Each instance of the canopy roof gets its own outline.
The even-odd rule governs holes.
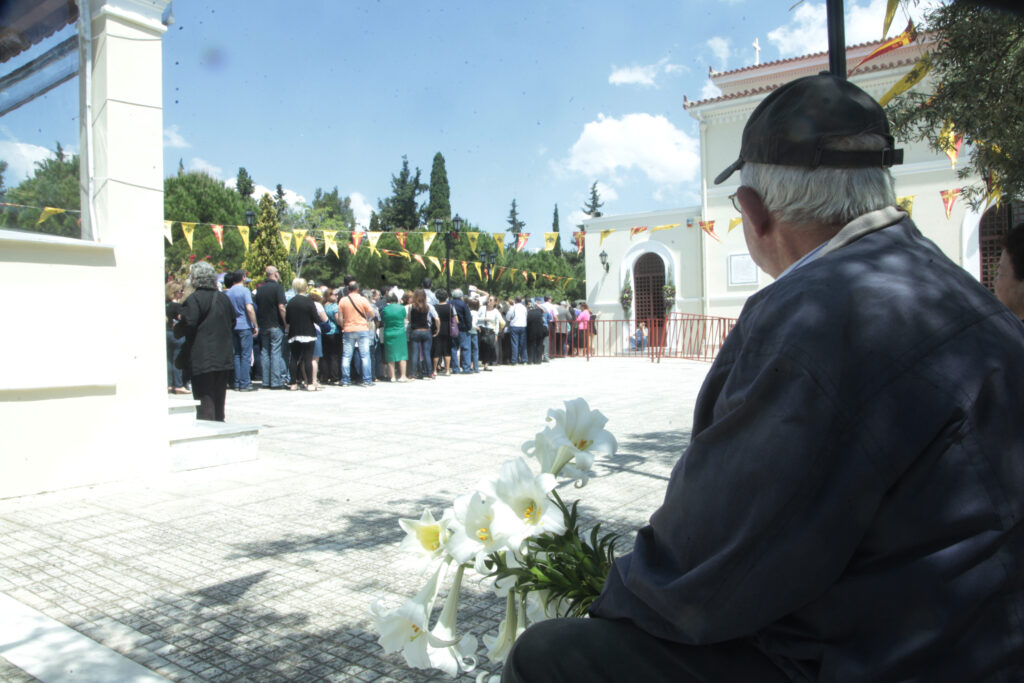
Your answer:
[[[79,15],[76,0],[3,0],[0,4],[0,63],[6,62],[36,44],[77,20]]]

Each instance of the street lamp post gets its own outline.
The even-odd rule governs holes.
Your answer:
[[[445,260],[444,264],[446,280],[446,287],[450,294],[450,275],[451,267],[449,262],[450,258],[451,239],[451,235],[450,231],[444,231],[444,221],[440,218],[434,218],[434,224],[435,232],[439,235],[443,234],[446,248],[445,255]]]

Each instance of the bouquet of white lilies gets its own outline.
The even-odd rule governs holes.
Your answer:
[[[557,616],[582,615],[601,589],[613,558],[615,535],[599,536],[599,524],[591,531],[589,543],[577,527],[576,502],[569,509],[554,490],[559,480],[574,481],[577,488],[585,486],[597,455],[613,456],[618,446],[613,435],[603,428],[608,419],[598,411],[591,410],[583,398],[564,402],[565,408],[548,410],[547,421],[554,422],[521,447],[524,454],[537,460],[541,471],[536,474],[524,456],[503,463],[497,477],[480,483],[474,491],[460,497],[437,519],[426,509],[420,519],[402,519],[398,522],[407,535],[400,547],[421,556],[432,570],[428,581],[416,595],[396,608],[386,608],[376,601],[370,610],[381,645],[387,653],[401,651],[408,665],[418,668],[436,668],[453,677],[476,669],[477,637],[467,633],[460,638],[455,631],[461,585],[467,569],[493,581],[494,591],[506,601],[506,616],[495,635],[482,636],[489,661],[503,663],[514,642],[530,623]],[[440,613],[431,628],[430,621],[446,573],[453,564],[456,572]],[[478,682],[488,675],[480,672]]]

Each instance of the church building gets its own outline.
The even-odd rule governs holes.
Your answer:
[[[739,215],[728,198],[739,187],[739,172],[717,187],[711,180],[738,157],[742,131],[746,120],[762,99],[785,82],[828,70],[828,53],[824,52],[710,74],[711,80],[722,91],[719,96],[698,101],[684,101],[684,108],[699,124],[701,176],[699,205],[671,210],[594,218],[584,222],[588,303],[605,320],[658,320],[671,313],[737,318],[747,297],[773,280],[754,265],[746,247]],[[953,260],[990,287],[999,257],[999,238],[1009,227],[1024,219],[1024,206],[1018,203],[994,205],[984,212],[974,210],[955,193],[959,187],[980,181],[976,178],[958,179],[954,157],[930,150],[925,142],[896,141],[904,151],[904,164],[892,167],[897,197],[920,229]],[[912,43],[872,59],[855,70],[849,79],[878,100],[909,71],[929,44]],[[878,41],[847,48],[848,69],[857,65],[882,43]],[[929,88],[928,77],[916,87]]]

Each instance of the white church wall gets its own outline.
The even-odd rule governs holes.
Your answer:
[[[83,135],[83,167],[92,158],[95,178],[93,242],[0,230],[0,288],[14,305],[9,317],[23,333],[0,336],[0,462],[0,498],[108,481],[158,471],[169,471],[168,407],[165,389],[165,346],[162,313],[163,215],[161,72],[161,15],[167,0],[91,0],[92,22],[91,120],[83,96],[81,121],[92,122],[92,149]],[[55,308],[51,303],[53,292],[65,292],[65,304]]]

